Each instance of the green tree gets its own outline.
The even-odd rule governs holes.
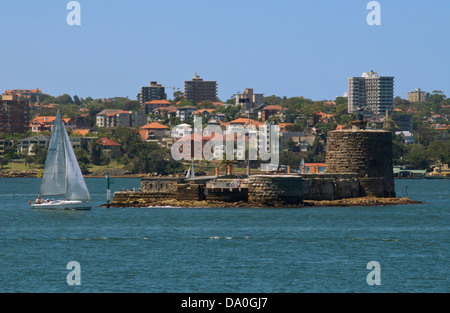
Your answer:
[[[59,104],[73,104],[73,100],[71,96],[67,94],[62,94],[64,95],[59,96],[56,98],[56,102]]]
[[[91,162],[94,165],[101,165],[101,154],[102,156],[101,150],[101,146],[99,141],[90,141],[89,146]]]
[[[78,106],[81,105],[81,102],[78,96],[76,94],[73,98],[73,103]]]
[[[28,154],[25,158],[25,163],[26,167],[28,164],[28,167],[31,167],[31,164],[33,164],[35,159],[33,156],[29,155]]]
[[[337,107],[341,105],[345,105],[346,108],[348,105],[348,98],[344,97],[336,97],[335,102]]]
[[[4,157],[0,157],[0,170],[3,170],[3,167],[7,165],[9,162],[9,160],[8,159]]]
[[[298,168],[301,162],[302,157],[301,156],[300,154],[292,151],[283,151],[281,155],[280,156],[280,165],[292,166],[290,167],[292,168]]]
[[[35,164],[37,164],[43,166],[45,165],[45,163],[47,155],[48,149],[46,148],[44,149],[40,149],[36,152],[35,159]]]
[[[141,111],[142,109],[141,105],[140,105],[139,101],[133,100],[129,100],[123,105],[123,109],[127,111]]]
[[[420,169],[427,169],[431,163],[429,158],[423,145],[419,144],[412,144],[408,147],[408,151],[406,155],[405,154],[405,159],[406,163],[415,168]]]
[[[447,140],[436,140],[432,142],[431,142],[426,149],[426,153],[429,157],[434,162],[440,161],[444,163],[448,163],[450,160],[450,142]]]
[[[76,148],[75,147],[74,152],[79,163],[88,164],[90,164],[89,153],[85,150],[81,148]]]
[[[184,93],[180,91],[175,91],[173,94],[174,98],[172,102],[175,105],[180,101],[184,100]]]

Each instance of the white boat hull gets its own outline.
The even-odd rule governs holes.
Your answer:
[[[92,203],[90,202],[77,201],[61,200],[57,200],[55,201],[51,201],[47,203],[37,204],[33,204],[31,205],[31,209],[42,210],[91,210],[92,208]]]

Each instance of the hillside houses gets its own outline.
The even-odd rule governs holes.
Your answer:
[[[139,127],[143,125],[147,122],[146,116],[140,112],[136,111],[125,111],[117,109],[106,109],[97,114],[96,119],[96,126],[100,128],[105,128],[128,127]]]
[[[56,118],[56,116],[37,116],[30,122],[29,127],[30,128],[32,133],[38,133],[42,132],[47,131],[51,132],[53,129],[53,124]],[[71,118],[63,118],[63,122],[66,127],[67,128],[74,129],[77,127],[76,126]]]

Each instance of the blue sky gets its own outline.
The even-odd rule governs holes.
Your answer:
[[[218,80],[219,98],[224,101],[245,88],[253,88],[254,92],[287,97],[302,96],[316,100],[333,99],[347,91],[348,76],[360,76],[363,72],[373,70],[384,76],[395,76],[395,95],[405,98],[408,91],[418,88],[428,91],[441,90],[450,96],[450,18],[450,0],[423,1],[415,0],[379,0],[381,7],[381,26],[369,26],[366,22],[368,0],[293,0],[289,1],[243,0],[171,0],[167,1],[139,0],[81,0],[81,26],[69,26],[66,22],[68,0],[0,0],[0,37],[2,41],[0,52],[0,91],[18,88],[41,88],[44,92],[55,96],[65,93],[82,97],[91,96],[95,98],[127,96],[134,100],[141,87],[155,80],[165,86],[183,88],[185,80],[190,80],[196,71],[204,80]],[[172,89],[167,89],[168,97],[172,97]]]

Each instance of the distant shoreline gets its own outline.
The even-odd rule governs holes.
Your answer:
[[[0,178],[37,178],[37,171],[0,171]],[[110,178],[138,178],[155,177],[159,176],[150,176],[147,174],[129,174],[115,175],[110,173]],[[87,174],[82,176],[85,178],[105,178],[106,174]],[[394,177],[394,179],[408,180],[411,179],[415,180],[426,179],[425,177]]]

